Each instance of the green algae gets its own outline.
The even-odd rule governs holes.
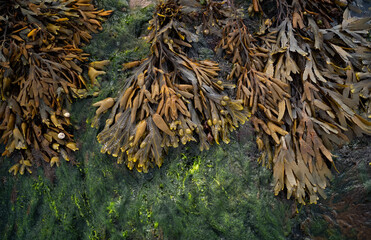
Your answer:
[[[243,159],[247,152],[254,151],[249,147],[235,143],[229,145],[213,146],[211,151],[199,153],[190,148],[170,152],[169,157],[172,161],[162,167],[145,174],[129,171],[124,167],[113,164],[114,159],[108,157],[104,159],[94,148],[95,144],[83,148],[77,158],[82,160],[77,168],[64,162],[56,171],[54,184],[41,175],[36,179],[28,178],[10,179],[6,185],[9,189],[14,183],[18,189],[17,200],[10,204],[14,210],[9,212],[10,216],[2,232],[6,238],[13,235],[15,239],[23,239],[31,237],[37,239],[122,239],[155,239],[162,236],[166,239],[217,239],[222,237],[226,239],[285,239],[284,229],[290,228],[291,222],[285,215],[287,208],[284,204],[276,202],[269,186],[262,187],[262,181],[269,182],[270,172],[260,168],[254,163]],[[9,195],[1,194],[3,203]]]

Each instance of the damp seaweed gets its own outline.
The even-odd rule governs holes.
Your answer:
[[[239,124],[243,124],[247,119],[247,114],[243,109],[241,100],[232,100],[225,91],[231,85],[218,78],[219,67],[217,63],[209,60],[201,61],[195,61],[187,56],[187,49],[192,48],[192,43],[198,41],[198,35],[188,30],[186,23],[194,20],[205,8],[200,7],[199,3],[192,1],[181,5],[175,1],[170,0],[159,3],[149,26],[150,32],[147,39],[151,45],[151,54],[144,60],[124,64],[125,69],[136,67],[132,76],[126,80],[124,88],[115,102],[113,98],[109,98],[95,104],[98,108],[92,126],[98,127],[101,113],[112,107],[111,113],[103,129],[98,135],[98,141],[103,145],[101,152],[110,154],[117,158],[118,163],[125,162],[130,169],[135,168],[139,171],[147,172],[151,167],[162,165],[164,154],[168,147],[178,147],[179,143],[185,144],[190,141],[198,141],[201,150],[208,149],[211,142],[229,142],[229,135]]]
[[[328,186],[331,176],[330,165],[336,166],[331,152],[334,148],[350,141],[353,137],[371,133],[370,112],[370,43],[364,39],[370,28],[370,18],[359,19],[351,17],[348,9],[344,10],[339,4],[328,1],[276,1],[278,9],[273,17],[264,21],[260,32],[254,35],[250,34],[242,20],[234,18],[226,28],[218,48],[223,50],[235,65],[228,78],[237,80],[237,99],[242,99],[245,105],[252,113],[251,121],[257,133],[256,139],[259,149],[264,151],[258,161],[273,169],[275,195],[285,188],[288,199],[292,196],[300,203],[316,203],[319,195],[325,197],[324,188]],[[255,11],[262,12],[260,5],[256,7],[256,0],[252,7]]]
[[[88,83],[84,78],[81,63],[87,61],[88,55],[80,48],[92,38],[91,33],[96,33],[103,28],[101,23],[112,11],[97,10],[92,4],[90,0],[54,1],[43,1],[33,0],[29,1],[19,0],[2,1],[0,9],[0,87],[1,94],[0,107],[0,125],[1,143],[5,144],[5,151],[3,151],[2,156],[12,157],[17,163],[8,170],[15,175],[19,173],[23,175],[25,171],[32,172],[32,168],[40,166],[46,167],[55,165],[59,166],[61,158],[68,161],[72,158],[72,151],[78,150],[70,128],[70,114],[67,110],[68,103],[74,98],[86,95]]]

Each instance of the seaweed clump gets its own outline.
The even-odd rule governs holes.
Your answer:
[[[328,180],[331,176],[330,166],[335,164],[331,151],[356,136],[371,134],[370,111],[370,92],[371,86],[370,57],[371,45],[364,37],[371,28],[370,18],[359,19],[351,17],[348,9],[344,10],[339,4],[328,1],[297,1],[276,1],[277,7],[275,14],[263,22],[260,33],[252,37],[241,19],[232,19],[225,29],[222,39],[218,47],[224,50],[234,64],[233,69],[228,78],[237,79],[237,99],[241,99],[252,114],[251,120],[257,133],[256,139],[259,149],[264,151],[259,160],[265,165],[273,169],[275,195],[285,188],[289,199],[293,195],[297,201],[303,204],[307,202],[316,203],[319,194],[325,198],[324,188],[329,184]],[[258,12],[262,11],[261,6],[255,5],[259,2],[254,0],[251,8]],[[263,1],[268,4],[273,1]],[[340,22],[337,26],[336,20]]]
[[[168,147],[178,147],[179,143],[185,144],[190,141],[199,141],[200,150],[209,149],[209,143],[213,141],[217,143],[221,141],[229,142],[229,133],[247,120],[247,114],[243,109],[241,100],[232,100],[225,91],[229,84],[217,78],[220,70],[217,63],[209,60],[201,61],[195,61],[187,56],[186,51],[192,47],[192,43],[198,41],[199,36],[188,30],[186,24],[196,20],[198,15],[205,10],[197,1],[183,2],[181,6],[177,1],[170,0],[159,3],[149,26],[150,32],[147,38],[151,45],[151,52],[147,59],[137,62],[123,64],[127,68],[137,66],[133,75],[126,81],[124,89],[120,94],[104,127],[97,137],[99,142],[103,145],[101,151],[118,158],[117,163],[125,162],[130,169],[135,168],[139,171],[147,172],[150,167],[161,166],[163,162],[163,156]],[[96,117],[92,125],[97,127],[100,114],[112,106],[114,99],[109,98],[95,104],[98,108]]]
[[[25,170],[32,173],[32,166],[59,165],[60,159],[71,160],[71,152],[78,149],[68,128],[70,124],[70,114],[66,109],[66,104],[76,97],[83,97],[86,93],[87,84],[82,75],[83,69],[78,65],[87,60],[88,55],[80,48],[92,38],[91,32],[96,33],[103,28],[101,23],[112,11],[97,10],[92,4],[90,0],[31,1],[17,0],[0,0],[0,89],[1,93],[0,108],[0,142],[6,145],[2,156],[12,157],[17,163],[10,168],[9,172],[24,174]]]

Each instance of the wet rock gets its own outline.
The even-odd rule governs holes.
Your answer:
[[[129,8],[132,9],[139,8],[143,8],[149,6],[149,5],[154,3],[157,1],[153,0],[131,0],[129,3]]]

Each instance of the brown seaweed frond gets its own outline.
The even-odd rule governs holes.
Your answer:
[[[257,41],[248,31],[247,28],[241,20],[232,20],[225,29],[224,36],[216,48],[224,49],[227,55],[232,59],[233,67],[231,72],[227,78],[237,80],[237,89],[236,98],[243,100],[244,104],[253,116],[251,120],[257,131],[263,130],[278,145],[280,141],[280,137],[288,133],[285,129],[283,118],[286,111],[286,105],[291,106],[289,101],[291,94],[289,84],[280,80],[279,78],[275,78],[264,72],[264,66],[268,59],[269,45],[267,46],[272,38],[272,34],[267,35],[264,40],[268,41],[266,45],[264,42],[258,46]],[[268,155],[272,155],[271,151],[267,151]]]
[[[199,7],[200,16],[198,18],[202,19],[201,24],[196,27],[196,34],[202,33],[206,35],[214,35],[220,37],[222,30],[228,22],[230,18],[238,16],[243,16],[239,9],[235,10],[231,2],[227,1],[217,1],[209,0],[204,4]]]
[[[98,10],[88,1],[75,0],[69,1],[48,2],[15,0],[9,0],[0,7],[0,91],[1,95],[0,106],[0,128],[1,142],[6,145],[3,156],[11,156],[19,162],[9,170],[15,174],[19,171],[22,175],[25,169],[31,172],[31,166],[39,166],[45,162],[50,163],[50,165],[59,164],[59,158],[69,161],[71,157],[71,152],[78,149],[69,131],[70,121],[70,113],[66,110],[66,106],[72,97],[82,96],[86,91],[86,83],[82,75],[83,69],[78,65],[87,60],[88,55],[80,47],[91,39],[90,32],[96,32],[102,28],[101,21],[112,12],[108,11]]]
[[[264,151],[259,160],[265,165],[273,168],[274,182],[276,195],[286,187],[288,199],[293,195],[299,202],[304,204],[308,198],[310,203],[316,203],[318,193],[324,196],[324,190],[331,175],[329,166],[335,164],[330,150],[347,142],[354,136],[364,133],[371,134],[371,123],[367,118],[370,114],[370,95],[371,83],[369,79],[370,73],[370,44],[362,37],[370,28],[369,19],[357,19],[349,17],[349,12],[345,11],[342,24],[331,28],[321,28],[310,14],[305,15],[303,23],[306,27],[293,26],[292,16],[281,21],[278,27],[263,35],[253,37],[249,35],[242,21],[233,20],[227,28],[219,45],[233,61],[234,67],[229,77],[237,80],[237,98],[242,99],[253,115],[251,120],[257,133],[257,142],[259,149]],[[358,41],[351,41],[354,37]]]
[[[317,192],[325,197],[323,190],[328,184],[327,180],[331,175],[328,167],[334,164],[332,150],[352,139],[354,135],[371,134],[371,124],[367,118],[365,111],[364,104],[370,101],[369,91],[371,87],[370,80],[355,77],[370,75],[370,71],[364,61],[370,58],[370,44],[362,38],[362,31],[370,28],[366,20],[352,19],[345,15],[342,24],[329,29],[320,29],[312,17],[307,17],[308,27],[306,31],[301,31],[294,28],[291,19],[285,19],[277,29],[277,43],[272,46],[272,52],[265,69],[271,76],[290,84],[291,88],[291,114],[287,113],[283,117],[290,132],[274,150],[273,167],[275,182],[275,193],[277,194],[286,187],[288,199],[292,194],[300,203],[304,203],[307,195],[310,203],[317,203]],[[357,43],[350,40],[354,37],[358,39]],[[363,87],[355,89],[354,85]],[[265,144],[264,148],[270,147]]]
[[[250,15],[254,15],[256,13],[263,13],[263,11],[259,0],[252,0],[252,2],[249,7],[248,10],[248,11]]]
[[[270,19],[275,22],[275,26],[279,25],[285,18],[290,18],[295,29],[297,26],[301,29],[308,25],[307,17],[311,16],[321,28],[331,28],[333,25],[342,21],[342,14],[344,10],[353,0],[340,0],[336,1],[328,0],[314,0],[310,1],[302,0],[265,0],[260,5],[258,0],[254,0],[249,9],[250,14],[257,12],[261,13]]]
[[[142,62],[137,62],[133,65],[140,64],[131,78],[127,80],[126,85],[115,104],[102,132],[98,136],[98,141],[103,145],[101,151],[118,158],[117,163],[125,162],[130,169],[135,168],[139,171],[147,172],[150,167],[162,165],[164,153],[168,147],[178,147],[179,143],[185,144],[190,141],[199,141],[200,149],[208,149],[211,141],[219,142],[220,141],[229,142],[229,133],[239,125],[244,123],[247,118],[242,106],[242,101],[230,99],[224,91],[227,84],[217,78],[219,69],[218,64],[209,60],[201,61],[192,60],[186,56],[186,48],[192,47],[191,43],[198,40],[198,36],[188,30],[185,24],[182,9],[175,1],[168,1],[158,5],[154,18],[150,22],[150,32],[148,38],[151,44],[151,55]],[[92,124],[97,126],[97,120]]]

